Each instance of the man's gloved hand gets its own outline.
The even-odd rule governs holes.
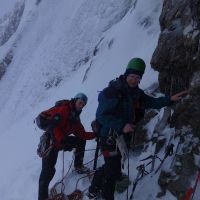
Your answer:
[[[188,90],[187,90],[180,92],[170,97],[170,99],[172,102],[176,102],[180,100],[185,96],[188,94]]]
[[[100,124],[99,123],[96,119],[91,122],[91,127],[93,132],[98,133],[100,128]]]
[[[116,182],[115,191],[117,191],[119,193],[123,193],[128,187],[131,183],[131,182],[128,177],[127,175],[123,174],[122,174],[121,178]]]

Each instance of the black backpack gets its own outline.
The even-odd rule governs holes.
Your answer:
[[[35,122],[38,127],[39,128],[45,131],[47,131],[50,125],[52,120],[50,116],[48,116],[48,112],[47,114],[44,110],[44,112],[42,112],[35,118]]]
[[[69,100],[60,100],[55,103],[55,106],[47,110],[42,112],[36,117],[34,121],[39,128],[45,131],[46,131],[50,128],[52,128],[55,124],[55,120],[53,119],[57,116],[55,114],[53,117],[51,113],[50,115],[50,111],[51,111],[55,108],[60,106],[67,105],[69,102]]]

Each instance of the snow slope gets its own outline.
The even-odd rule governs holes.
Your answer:
[[[18,0],[3,0],[1,1],[0,2],[0,17],[4,16],[6,14],[12,10],[13,8],[14,10],[14,6],[17,1]]]
[[[89,101],[82,115],[82,121],[88,131],[90,128],[90,122],[95,116],[98,92],[104,88],[110,80],[123,73],[130,58],[138,56],[143,58],[148,66],[140,86],[145,89],[153,83],[157,82],[157,73],[151,69],[149,63],[157,42],[159,31],[159,25],[158,20],[162,6],[162,1],[150,0],[140,0],[136,1],[128,0],[67,0],[42,0],[38,6],[31,0],[26,0],[24,12],[17,30],[7,43],[0,47],[0,60],[4,57],[9,50],[13,51],[13,60],[7,69],[6,73],[0,81],[0,90],[1,94],[0,101],[0,157],[3,158],[0,167],[0,191],[2,200],[33,200],[37,199],[38,180],[41,168],[41,161],[35,154],[41,131],[34,126],[33,119],[38,113],[54,105],[55,101],[65,98],[70,98],[80,91],[84,92],[89,96]],[[138,189],[136,196],[138,200],[155,199],[156,191],[159,191],[156,179],[149,178]],[[61,177],[61,154],[57,164],[57,172],[50,186]],[[136,173],[135,168],[139,161],[135,158],[131,159],[131,179],[135,177]],[[67,152],[65,156],[65,167],[67,172],[71,159],[72,153]],[[66,191],[68,193],[74,189],[75,177],[72,177]],[[85,158],[86,163],[93,156],[93,152],[87,152]],[[87,142],[87,148],[95,147],[95,141]],[[126,194],[116,195],[116,199],[125,199]],[[81,187],[88,186],[90,182],[83,180]],[[165,199],[174,200],[172,196],[168,194]],[[140,188],[145,188],[145,195],[141,194]],[[151,184],[145,186],[147,182]]]

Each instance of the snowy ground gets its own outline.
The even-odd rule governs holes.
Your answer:
[[[124,72],[128,61],[133,57],[142,57],[146,62],[148,66],[140,86],[144,89],[153,83],[157,82],[157,73],[152,70],[149,65],[152,54],[156,46],[160,28],[158,21],[162,6],[162,1],[152,0],[138,0],[135,8],[135,1],[129,0],[84,0],[57,0],[43,0],[37,7],[34,0],[26,0],[24,13],[16,33],[12,36],[6,44],[0,47],[0,61],[8,51],[12,50],[14,57],[5,75],[0,81],[0,131],[0,155],[2,159],[0,167],[0,175],[1,179],[0,190],[2,200],[37,200],[38,180],[41,168],[41,161],[35,153],[41,132],[33,123],[35,116],[40,112],[54,105],[55,101],[72,97],[79,91],[86,93],[90,99],[82,115],[82,121],[88,131],[90,128],[90,122],[94,119],[96,110],[98,93],[107,85],[109,81]],[[147,176],[138,185],[135,192],[135,199],[142,200],[154,200],[159,188],[157,182],[157,176]],[[137,173],[135,169],[141,158],[132,156],[130,162],[130,176],[133,181]],[[62,154],[60,154],[57,164],[57,173],[52,181],[51,186],[61,178],[62,161]],[[5,5],[4,13],[11,9],[15,1],[1,0],[0,5],[0,12]],[[71,175],[67,180],[67,194],[74,189],[76,175]],[[65,170],[66,172],[72,159],[72,153],[65,153]],[[93,157],[94,152],[86,152],[85,163]],[[80,189],[89,185],[89,180],[81,180]],[[95,148],[95,141],[87,142],[87,149]],[[175,199],[170,193],[161,199],[171,200]],[[126,194],[116,195],[116,199],[126,199]]]
[[[3,0],[0,2],[0,17],[4,16],[4,15],[13,10],[14,6],[17,1],[18,0],[5,0],[7,1]]]

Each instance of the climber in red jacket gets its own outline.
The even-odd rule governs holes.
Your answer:
[[[42,118],[48,118],[50,123],[48,124],[46,132],[52,139],[53,143],[53,147],[46,157],[42,157],[42,169],[39,180],[39,189],[38,200],[44,200],[48,198],[48,188],[49,184],[53,177],[55,173],[55,165],[57,160],[58,152],[61,150],[68,151],[72,151],[73,148],[75,148],[75,154],[74,167],[77,173],[86,173],[90,170],[87,167],[83,166],[83,162],[86,140],[89,140],[95,138],[95,134],[92,132],[86,132],[80,120],[80,114],[83,108],[87,102],[87,96],[82,93],[78,93],[73,99],[69,100],[62,100],[56,103],[55,107],[43,112],[38,116],[42,116]],[[38,153],[40,153],[40,149]]]

